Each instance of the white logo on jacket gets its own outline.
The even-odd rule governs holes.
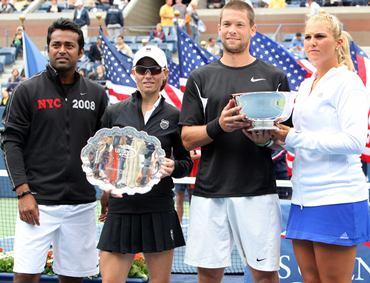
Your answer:
[[[169,125],[169,121],[164,119],[162,119],[160,123],[160,128],[164,130],[168,129]]]

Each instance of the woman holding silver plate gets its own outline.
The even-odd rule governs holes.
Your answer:
[[[354,71],[349,51],[348,39],[342,30],[342,25],[336,17],[326,13],[321,13],[308,19],[305,29],[304,49],[311,62],[318,70],[300,86],[293,113],[293,128],[278,124],[279,129],[275,134],[279,141],[295,154],[292,182],[293,186],[292,204],[287,225],[286,237],[293,240],[294,252],[305,282],[352,282],[352,274],[354,267],[357,245],[370,239],[370,229],[368,211],[368,188],[365,177],[361,169],[360,155],[365,147],[367,136],[368,110],[369,112],[368,93],[361,80]]]
[[[102,119],[102,126],[107,128],[131,126],[159,139],[166,156],[160,168],[161,180],[149,192],[142,194],[111,196],[106,191],[102,198],[102,214],[99,219],[105,222],[99,242],[98,247],[101,251],[100,258],[100,265],[103,282],[125,282],[133,260],[136,253],[143,252],[149,270],[151,282],[163,283],[170,282],[170,278],[174,248],[185,245],[181,227],[174,207],[173,194],[173,182],[171,177],[180,178],[190,174],[192,163],[189,153],[183,147],[178,126],[179,112],[176,108],[168,104],[160,94],[166,83],[168,75],[167,62],[164,52],[155,46],[145,46],[134,55],[132,73],[136,80],[138,90],[127,100],[108,107]],[[151,148],[147,146],[146,151],[150,152]]]

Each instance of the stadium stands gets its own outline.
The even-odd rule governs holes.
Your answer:
[[[42,3],[38,10],[38,12],[45,11],[46,13],[51,5],[50,2],[45,2],[43,3]]]
[[[125,43],[127,44],[131,44],[136,42],[135,36],[129,36],[125,35],[124,40]]]
[[[136,36],[135,41],[137,43],[143,43],[143,41],[144,41],[148,42],[150,37],[146,35],[138,35],[140,36]]]
[[[12,47],[4,47],[0,49],[0,56],[5,56],[5,64],[8,65],[14,63],[15,60],[16,48]]]
[[[5,67],[6,63],[6,56],[4,55],[0,55],[0,74],[4,72]]]

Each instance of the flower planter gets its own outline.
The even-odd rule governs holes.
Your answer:
[[[0,273],[0,282],[3,283],[9,282],[13,282],[13,273]],[[48,282],[58,283],[58,279],[57,276],[54,276],[42,275],[40,279],[40,281],[41,283]],[[128,278],[126,282],[127,283],[142,283],[147,282],[149,281],[139,278]],[[94,279],[84,279],[83,283],[100,283],[102,282],[101,278],[98,278]]]

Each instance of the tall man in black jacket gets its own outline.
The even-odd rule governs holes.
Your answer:
[[[49,247],[53,245],[54,257],[53,269],[59,276],[62,283],[82,282],[83,277],[98,274],[97,261],[95,225],[95,191],[93,186],[88,183],[81,167],[80,152],[87,140],[100,127],[99,122],[107,103],[107,98],[102,87],[80,76],[76,71],[76,63],[83,53],[84,39],[80,28],[69,19],[59,19],[49,27],[47,37],[48,53],[50,62],[44,71],[21,83],[13,94],[4,118],[5,130],[1,140],[10,179],[18,197],[19,219],[17,219],[14,249],[14,283],[30,283],[39,282],[40,273],[42,272]]]

